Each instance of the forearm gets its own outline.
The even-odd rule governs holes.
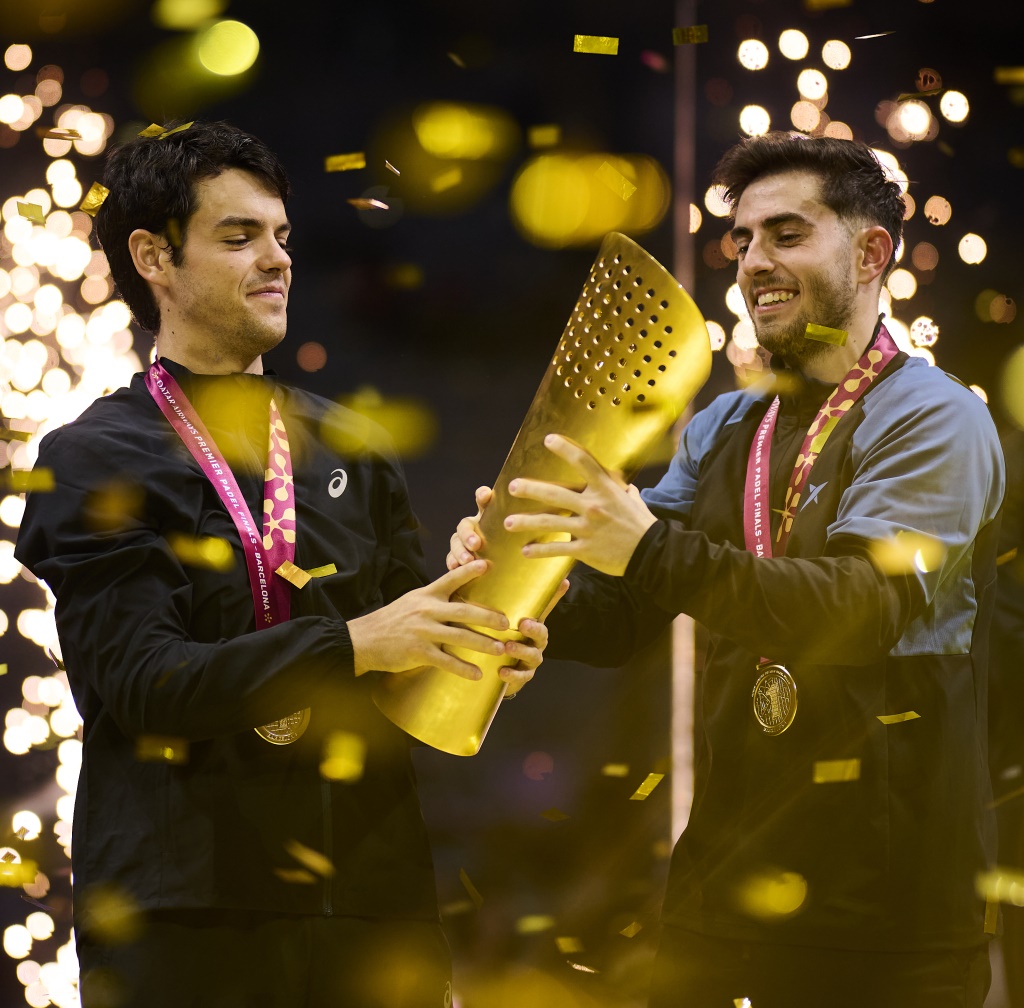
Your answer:
[[[662,521],[649,530],[634,554],[623,580],[637,594],[663,610],[687,613],[710,630],[771,659],[834,664],[866,664],[888,653],[898,640],[911,617],[923,607],[923,598],[913,578],[883,576],[866,556],[853,552],[810,559],[790,558],[758,559],[751,553],[728,544],[714,544],[701,532],[687,530],[677,523]]]

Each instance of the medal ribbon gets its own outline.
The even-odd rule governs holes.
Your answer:
[[[885,367],[900,352],[883,324],[875,341],[840,382],[822,406],[809,427],[790,478],[775,545],[778,555],[784,555],[793,523],[802,495],[815,461],[838,422],[867,390]],[[768,506],[770,478],[770,454],[771,442],[781,400],[776,396],[768,409],[755,434],[748,459],[744,495],[744,547],[759,557],[773,557]]]
[[[265,475],[263,532],[260,536],[231,469],[190,402],[171,374],[157,360],[147,371],[145,383],[154,400],[213,486],[232,519],[240,536],[251,585],[257,630],[288,620],[290,613],[290,585],[284,578],[271,576],[283,563],[294,559],[296,534],[293,477],[286,431],[275,402],[270,400],[268,457]]]

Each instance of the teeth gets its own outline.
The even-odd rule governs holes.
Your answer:
[[[757,302],[758,306],[762,306],[774,303],[788,301],[795,297],[795,292],[783,291],[771,291],[758,296]]]

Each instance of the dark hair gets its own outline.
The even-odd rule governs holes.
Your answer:
[[[774,131],[739,142],[724,154],[713,172],[712,181],[725,187],[727,198],[734,212],[742,193],[754,180],[788,171],[807,171],[820,177],[820,199],[843,221],[882,225],[892,238],[893,250],[886,272],[895,264],[895,251],[902,238],[905,205],[899,184],[889,178],[875,154],[865,145],[856,141],[825,137],[814,137],[782,131]]]
[[[196,184],[231,168],[246,170],[286,202],[291,188],[280,160],[260,140],[225,122],[198,123],[160,138],[135,138],[111,150],[107,158],[102,183],[111,191],[96,216],[96,231],[120,295],[142,328],[155,332],[159,329],[159,311],[148,282],[138,273],[129,251],[128,238],[138,228],[162,235],[171,247],[171,262],[180,264],[187,227],[197,205]]]

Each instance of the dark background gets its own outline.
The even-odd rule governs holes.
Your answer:
[[[671,28],[684,23],[708,24],[709,42],[696,47],[695,144],[698,205],[717,156],[740,137],[736,116],[744,104],[761,103],[785,129],[800,67],[820,66],[830,80],[829,116],[850,123],[858,138],[898,154],[919,208],[907,225],[907,245],[930,240],[940,251],[939,267],[895,313],[905,322],[927,314],[941,326],[937,364],[986,389],[1002,423],[996,395],[1002,363],[1021,338],[1021,319],[1002,324],[979,319],[974,300],[984,288],[1021,300],[1022,173],[1009,153],[1024,144],[1023,90],[994,82],[994,67],[1024,65],[1020,5],[887,0],[815,12],[792,0],[699,2],[689,21],[668,1],[373,4],[235,1],[223,13],[253,27],[262,42],[259,61],[238,93],[208,101],[140,98],[136,78],[174,34],[153,26],[147,4],[127,0],[0,2],[0,47],[27,41],[35,50],[30,75],[45,62],[65,71],[65,101],[81,101],[112,116],[125,135],[174,116],[227,119],[259,135],[280,153],[293,179],[294,271],[289,339],[265,360],[285,378],[332,398],[371,384],[385,397],[417,397],[436,417],[439,435],[427,451],[406,464],[431,569],[440,573],[451,527],[472,508],[472,489],[497,475],[597,248],[541,249],[524,240],[510,219],[507,194],[515,173],[531,153],[523,139],[504,161],[490,166],[491,184],[479,198],[453,212],[395,211],[375,217],[344,202],[381,186],[396,206],[407,183],[384,169],[389,134],[421,101],[442,99],[500,106],[521,126],[557,122],[564,147],[651,155],[672,175],[677,115]],[[467,761],[424,750],[418,758],[425,812],[434,837],[439,887],[466,1005],[633,1005],[643,989],[669,841],[669,779],[645,803],[626,800],[647,772],[666,769],[670,749],[668,645],[659,641],[624,674],[550,661],[519,700],[501,710],[481,754]],[[941,119],[938,139],[899,149],[874,118],[876,104],[911,91],[922,67],[932,68],[971,101],[971,116],[961,127]],[[20,679],[53,671],[44,656],[14,629],[18,609],[39,604],[38,590],[19,579],[0,590],[12,626],[0,641],[0,658],[11,670],[0,681],[0,710],[20,704]],[[0,750],[0,827],[52,782],[53,752],[16,757]],[[704,212],[691,290],[706,316],[732,329],[723,296],[734,270],[708,266],[701,252],[727,225]],[[0,199],[40,184],[47,160],[30,130],[0,153]],[[677,255],[671,213],[639,242],[668,266]],[[759,37],[773,53],[767,70],[750,73],[735,60],[738,42]],[[794,63],[780,56],[775,42],[784,28],[801,28],[812,40],[808,58]],[[619,36],[618,57],[572,53],[574,33]],[[830,37],[846,40],[854,52],[849,70],[828,72],[817,55]],[[956,256],[956,243],[967,230],[983,235],[990,250],[983,264],[968,267]],[[338,174],[323,172],[325,155],[366,149],[369,168]],[[734,385],[734,369],[719,353],[699,402]],[[922,203],[936,193],[954,205],[951,223],[940,229],[923,220]],[[298,367],[296,349],[311,339],[327,348],[327,364],[312,374]],[[13,961],[0,955],[0,1003],[22,1003]],[[17,890],[0,889],[0,929],[28,912]],[[110,85],[95,98],[76,94],[77,81],[96,67],[106,72]],[[551,914],[558,924],[538,934],[518,935],[515,921],[527,914]],[[35,856],[56,868],[63,860],[45,825]],[[394,284],[395,270],[410,263],[422,270],[422,284],[412,289]],[[72,155],[85,187],[100,174],[99,160]],[[29,92],[16,74],[0,68],[0,91]],[[47,901],[68,921],[66,878]],[[458,877],[462,868],[485,899],[475,909]],[[559,954],[554,936],[579,937],[583,952]],[[608,762],[630,764],[625,780],[599,773]],[[632,940],[617,933],[633,920],[645,926]],[[135,349],[146,360],[150,338],[140,332]],[[553,823],[540,814],[554,807],[570,818]],[[653,69],[645,51],[665,58],[667,71]],[[567,959],[599,972],[573,970]]]

